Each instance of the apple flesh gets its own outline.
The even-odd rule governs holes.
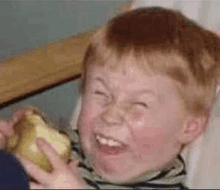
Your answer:
[[[8,140],[7,151],[14,153],[19,153],[27,157],[31,160],[35,162],[38,166],[48,172],[52,172],[53,168],[51,164],[47,158],[38,148],[36,144],[36,138],[42,138],[49,142],[56,151],[65,162],[69,162],[68,161],[70,157],[71,147],[71,142],[67,135],[59,133],[56,129],[48,126],[42,118],[38,115],[35,114],[30,116],[25,116],[16,123],[14,127],[15,135]]]

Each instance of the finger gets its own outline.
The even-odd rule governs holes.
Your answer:
[[[52,146],[52,145],[45,140],[46,139],[41,138],[37,138],[37,144],[40,150],[45,154],[52,165],[53,169],[55,170],[59,170],[64,169],[65,166],[66,168],[66,164],[65,163],[61,158],[57,152]]]
[[[10,137],[14,135],[14,125],[20,120],[23,115],[29,116],[33,114],[34,112],[34,110],[30,108],[26,108],[18,110],[16,113],[15,112],[11,120],[9,121],[8,122],[8,126],[6,128],[7,132],[6,130],[6,134],[9,138]]]
[[[9,137],[13,135],[14,134],[13,127],[12,123],[10,121],[2,120],[4,121],[0,121],[0,131],[5,135]]]
[[[42,184],[46,184],[45,185],[49,183],[51,179],[50,178],[50,174],[48,174],[48,173],[44,171],[40,168],[32,161],[30,160],[26,157],[18,153],[15,154],[15,155],[19,161],[20,161],[27,172],[27,173],[37,181]]]
[[[71,171],[75,171],[77,167],[78,163],[79,162],[75,160],[71,160],[68,165],[68,167]]]
[[[35,111],[31,108],[26,107],[28,108],[23,108],[19,110],[13,115],[12,122],[13,124],[17,122],[21,117],[23,115],[29,116],[33,114],[34,112]]]

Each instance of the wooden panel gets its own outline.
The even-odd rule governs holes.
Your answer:
[[[47,88],[60,82],[81,75],[81,65],[86,48],[88,44],[90,37],[95,33],[96,29],[95,27],[91,31],[77,37],[75,36],[60,40],[56,42],[50,43],[42,47],[38,47],[31,52],[22,53],[17,55],[12,58],[5,61],[0,66],[0,104],[2,104],[12,100],[16,98],[36,91],[42,89]]]
[[[27,96],[28,94],[32,94],[49,88],[57,84],[79,77],[81,73],[81,65],[84,55],[87,46],[90,38],[101,26],[93,28],[79,36],[74,36],[54,42],[48,44],[44,46],[35,48],[31,51],[27,52],[23,52],[19,54],[15,55],[11,58],[3,61],[0,65],[0,108],[6,106],[8,102],[12,102],[17,99]],[[121,13],[130,9],[131,4],[131,0],[126,1],[122,1],[119,5],[119,9],[115,12],[114,11],[110,17],[116,16]]]

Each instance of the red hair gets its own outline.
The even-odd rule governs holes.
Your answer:
[[[86,85],[87,70],[90,64],[94,64],[106,66],[113,68],[123,65],[123,59],[129,55],[131,55],[137,60],[134,64],[143,69],[149,73],[160,74],[168,76],[173,79],[179,94],[184,103],[186,110],[192,114],[198,116],[206,116],[209,112],[210,106],[213,102],[214,93],[216,82],[217,72],[220,65],[220,38],[215,34],[203,28],[193,21],[187,18],[178,11],[157,7],[152,7],[148,8],[141,8],[127,12],[114,18],[92,38],[91,42],[87,50],[84,60],[84,67],[83,77]]]

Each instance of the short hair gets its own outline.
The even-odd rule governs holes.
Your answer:
[[[212,32],[203,28],[193,21],[187,18],[179,11],[158,7],[147,7],[130,11],[116,17],[109,21],[107,25],[97,32],[91,40],[84,58],[83,71],[83,78],[84,84],[86,84],[87,72],[89,65],[94,64],[101,66],[107,66],[110,68],[115,68],[123,64],[123,59],[132,54],[136,61],[135,64],[149,73],[166,75],[172,79],[188,113],[198,116],[208,116],[215,94],[217,76],[220,64],[220,38]]]

